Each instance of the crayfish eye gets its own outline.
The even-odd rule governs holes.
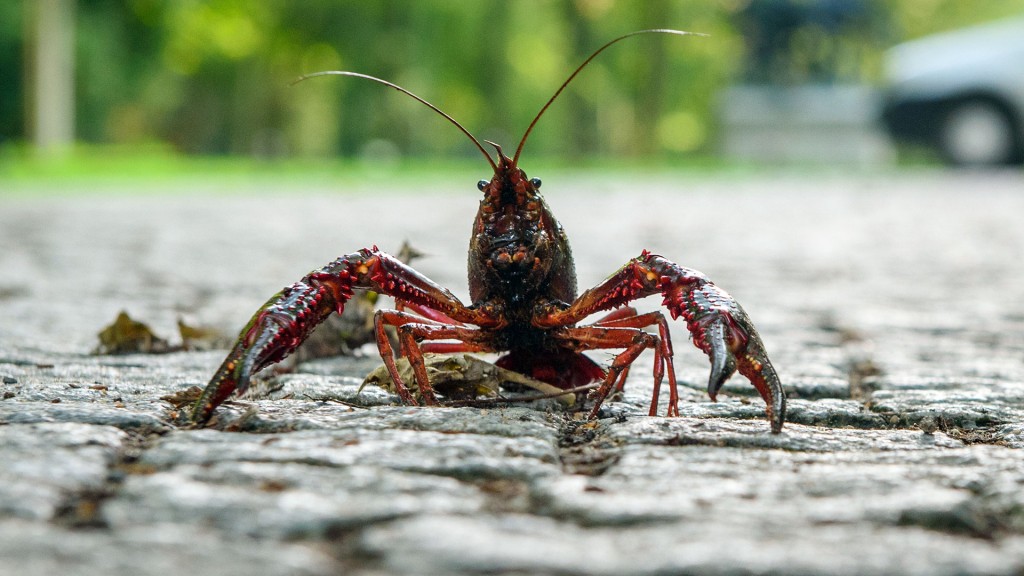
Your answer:
[[[478,189],[482,191],[488,186],[489,182],[488,180],[480,180],[477,184]]]
[[[536,189],[540,188],[542,183],[541,179],[535,177],[530,180],[531,185]]]

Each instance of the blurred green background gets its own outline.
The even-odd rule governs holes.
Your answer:
[[[306,162],[338,158],[482,161],[469,141],[420,104],[376,84],[351,78],[318,78],[291,86],[302,73],[341,68],[375,75],[402,85],[450,113],[480,139],[492,139],[511,149],[545,100],[588,54],[612,37],[641,28],[668,27],[707,33],[709,39],[651,35],[630,39],[603,54],[569,87],[532,135],[526,153],[534,161],[567,163],[596,158],[682,163],[716,161],[716,96],[728,85],[746,82],[785,83],[833,81],[878,84],[883,50],[906,39],[1024,12],[1024,0],[844,0],[788,3],[832,10],[779,35],[757,10],[770,3],[735,0],[366,1],[286,0],[6,0],[0,3],[0,177],[23,178],[68,166],[73,171],[99,164],[109,170],[155,170],[168,164],[187,170],[215,158],[227,163]],[[71,142],[39,140],[36,104],[45,95],[59,98],[65,91]],[[61,46],[69,45],[73,81],[67,88],[42,81],[33,64],[37,55]],[[766,48],[784,55],[785,62],[765,60]]]

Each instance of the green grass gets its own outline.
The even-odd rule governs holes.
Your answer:
[[[308,186],[328,189],[365,191],[377,186],[392,190],[412,189],[423,182],[452,182],[454,187],[473,187],[478,179],[488,177],[490,170],[480,157],[454,158],[408,158],[374,162],[356,159],[277,158],[272,159],[238,156],[184,156],[160,145],[142,146],[78,146],[64,155],[47,157],[22,147],[9,145],[0,148],[0,196],[13,196],[93,193],[100,189],[107,193],[162,193],[193,190],[201,183],[203,191],[215,190],[226,193]],[[729,161],[713,156],[687,156],[668,158],[588,158],[569,161],[555,158],[530,159],[523,166],[531,176],[584,175],[589,178],[606,176],[642,180],[653,178],[694,177],[738,178],[762,177],[779,171],[812,174],[833,170],[828,166],[798,165],[783,167]]]
[[[401,177],[422,171],[458,172],[459,162],[448,163],[404,161],[393,164],[373,164],[349,160],[327,159],[267,159],[237,156],[187,156],[174,153],[158,146],[128,147],[79,147],[59,156],[45,156],[10,147],[0,151],[0,183],[24,189],[45,188],[67,184],[103,183],[132,185],[139,184],[184,183],[198,181],[230,185],[250,182],[299,181],[347,183],[385,176]]]

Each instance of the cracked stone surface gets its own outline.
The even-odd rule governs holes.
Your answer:
[[[374,356],[314,360],[262,378],[259,394],[222,406],[211,429],[187,429],[166,396],[207,383],[225,350],[93,357],[97,333],[123,309],[174,344],[177,319],[234,334],[269,294],[337,256],[372,244],[394,250],[406,239],[429,256],[415,266],[465,299],[465,247],[476,203],[474,186],[417,185],[415,191],[333,190],[324,185],[175,183],[144,197],[129,196],[113,183],[79,196],[0,197],[0,571],[22,574],[439,574],[1020,574],[1024,568],[1024,281],[1023,175],[1016,173],[921,173],[861,175],[600,178],[543,174],[547,199],[572,238],[581,288],[595,284],[645,248],[704,272],[744,304],[760,331],[791,400],[784,434],[769,435],[762,400],[741,376],[728,382],[716,404],[705,396],[708,361],[688,343],[684,324],[673,322],[681,401],[679,418],[648,417],[653,359],[642,355],[630,373],[625,394],[593,422],[544,406],[425,408],[398,406],[392,394],[358,385],[378,363]]]

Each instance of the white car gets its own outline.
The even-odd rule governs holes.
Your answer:
[[[930,36],[898,45],[886,52],[885,65],[887,84],[884,94],[882,120],[891,136],[898,141],[914,142],[936,148],[946,162],[957,165],[978,166],[1024,164],[1024,16]]]

